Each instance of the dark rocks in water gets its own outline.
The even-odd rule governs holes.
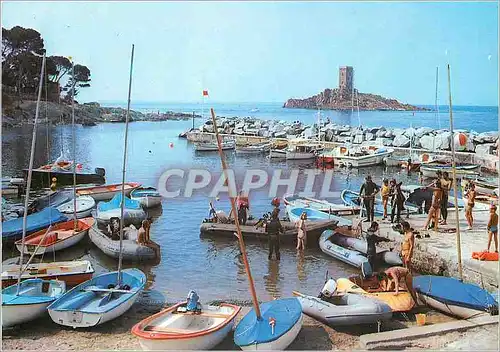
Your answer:
[[[344,89],[332,89],[328,88],[318,94],[304,99],[288,99],[282,107],[286,108],[324,109],[337,110],[351,110],[353,105],[352,92]],[[366,93],[362,93],[355,91],[354,98],[354,104],[359,106],[359,110],[409,111],[429,110],[424,108],[402,103],[394,99],[385,98],[379,95]]]

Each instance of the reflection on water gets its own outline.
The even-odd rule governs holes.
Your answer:
[[[204,301],[228,298],[249,300],[248,282],[236,239],[210,238],[200,238],[199,227],[202,219],[208,216],[208,192],[199,191],[189,198],[163,199],[161,208],[148,214],[155,219],[150,230],[153,240],[161,245],[161,263],[135,265],[126,262],[125,267],[137,266],[148,275],[148,288],[164,293],[168,302],[184,298],[189,289],[196,289]],[[309,247],[302,253],[297,253],[294,244],[281,244],[281,261],[268,261],[267,240],[261,239],[246,246],[259,300],[267,300],[273,297],[290,296],[293,290],[316,295],[324,282],[324,273],[328,270],[333,277],[344,277],[356,272],[354,268],[325,256],[317,247]],[[177,138],[177,134],[191,126],[191,121],[179,122],[135,122],[130,124],[127,180],[140,182],[147,186],[157,186],[157,181],[162,172],[169,167],[202,168],[220,173],[220,160],[217,153],[196,153],[187,141]],[[105,167],[107,183],[121,182],[121,171],[124,124],[101,124],[92,128],[77,126],[77,161],[89,167]],[[31,127],[3,130],[2,142],[3,160],[3,175],[15,176],[28,165],[31,136]],[[117,269],[117,262],[105,255],[89,241],[85,240],[76,246],[43,258],[46,261],[57,260],[88,259],[93,262],[97,273]],[[47,129],[40,125],[37,144],[35,166],[47,163],[47,145],[54,159],[71,145],[71,126],[58,126],[49,128],[50,142],[46,143]],[[235,170],[237,176],[250,168],[257,168],[273,171],[277,169],[303,168],[314,167],[313,163],[274,161],[258,156],[237,156],[233,153],[228,153],[228,165]],[[345,188],[358,189],[365,175],[370,172],[378,183],[387,173],[382,167],[363,170],[335,170],[331,190],[338,193]],[[258,190],[250,194],[250,208],[253,215],[257,217],[271,210],[270,199],[267,190]],[[222,194],[219,201],[215,201],[216,208],[229,212],[230,207],[226,195]],[[18,255],[17,248],[3,247],[4,258]],[[304,187],[305,178],[300,175],[297,187]],[[278,189],[281,195],[287,191],[283,186]],[[318,179],[325,172],[319,171]],[[406,180],[405,174],[401,174],[401,179]],[[330,201],[340,202],[338,198]]]

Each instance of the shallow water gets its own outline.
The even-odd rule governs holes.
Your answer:
[[[163,200],[161,209],[157,209],[151,215],[155,217],[151,230],[151,237],[161,245],[162,258],[160,264],[147,264],[137,265],[148,275],[148,287],[162,292],[170,302],[183,298],[190,289],[195,289],[204,301],[228,298],[243,300],[250,300],[244,267],[236,256],[239,252],[237,243],[234,239],[200,238],[199,227],[202,220],[208,216],[208,198],[206,193],[198,192],[189,198]],[[220,173],[220,160],[217,153],[197,153],[187,141],[176,136],[190,126],[191,122],[166,121],[162,122],[135,122],[130,124],[127,172],[126,179],[157,187],[158,176],[168,167],[193,168],[203,168]],[[298,255],[293,245],[282,245],[280,262],[267,260],[267,242],[251,242],[246,245],[259,300],[290,296],[293,290],[315,295],[322,287],[327,269],[332,277],[343,277],[356,273],[356,269],[325,256],[317,247],[309,248],[302,254]],[[106,168],[107,183],[121,182],[124,124],[101,124],[94,127],[76,126],[78,162],[86,166]],[[3,177],[14,176],[28,165],[31,130],[30,126],[3,131],[2,141],[3,159]],[[38,136],[35,167],[47,162],[47,145],[50,145],[51,161],[59,156],[62,144],[64,150],[71,150],[71,126],[59,126],[50,128],[47,144],[47,128],[40,126]],[[303,169],[314,167],[311,162],[272,162],[261,156],[251,156],[241,157],[229,152],[228,163],[238,175],[248,168],[260,168],[268,170],[296,168]],[[90,258],[95,265],[97,273],[104,270],[116,270],[117,263],[103,254],[98,248],[87,240],[77,246],[55,254],[56,260],[69,260],[79,258]],[[345,188],[358,189],[365,175],[370,172],[378,183],[383,175],[388,175],[382,166],[363,170],[335,170],[331,190],[338,193]],[[251,214],[258,216],[271,209],[271,199],[265,189],[250,193]],[[226,196],[221,194],[221,199],[215,202],[215,206],[228,212],[230,206]],[[19,255],[16,248],[3,248],[3,258]],[[305,179],[301,173],[298,184],[304,186]],[[400,179],[406,181],[406,174],[400,174]],[[334,202],[340,202],[339,198],[330,198]],[[278,193],[283,194],[285,189],[280,188]],[[54,260],[51,255],[44,260]]]

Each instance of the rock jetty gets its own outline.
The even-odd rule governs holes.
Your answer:
[[[403,129],[399,128],[375,127],[354,127],[347,125],[341,125],[325,121],[319,125],[320,140],[328,142],[361,144],[373,142],[374,144],[402,148],[412,148],[430,151],[449,151],[453,142],[457,151],[495,155],[499,146],[499,132],[495,131],[479,133],[474,131],[455,130],[453,138],[450,131],[445,129],[437,130],[427,127]],[[269,138],[277,138],[292,139],[301,138],[318,140],[318,124],[307,125],[299,121],[292,122],[271,120],[264,120],[248,117],[243,118],[235,117],[217,117],[217,124],[219,133],[240,136],[255,136]],[[190,133],[215,133],[212,121],[208,120],[201,126]]]
[[[354,103],[355,109],[359,106],[359,110],[408,111],[418,111],[429,110],[425,108],[399,102],[395,99],[385,98],[379,95],[357,92],[357,90],[354,91],[354,102],[352,98],[352,92],[345,89],[336,88],[332,89],[328,88],[318,94],[304,99],[289,99],[284,103],[283,108],[290,108],[318,109],[331,110],[351,110]]]

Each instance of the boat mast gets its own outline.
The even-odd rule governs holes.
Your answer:
[[[231,211],[234,216],[238,239],[246,272],[248,277],[253,303],[256,314],[257,319],[260,320],[262,319],[259,305],[252,276],[249,265],[244,241],[240,226],[236,208],[235,199],[230,186],[226,163],[224,155],[222,149],[221,142],[216,122],[216,116],[213,108],[210,109],[218,147],[218,150],[224,174],[228,187],[231,206]]]
[[[360,115],[359,104],[359,99],[358,92],[356,89],[356,96],[357,112],[358,122],[358,126],[361,127]]]
[[[118,273],[118,281],[117,286],[121,285],[122,256],[123,244],[124,207],[125,201],[125,185],[126,163],[128,133],[129,118],[131,98],[132,76],[133,69],[134,49],[134,44],[132,44],[131,55],[130,67],[129,80],[128,95],[126,116],[125,127],[124,150],[123,160],[122,181],[121,198],[120,221],[120,237],[119,250]]]
[[[321,121],[320,114],[320,109],[318,106],[318,142],[321,142],[320,121]]]
[[[22,273],[23,269],[23,257],[25,246],[26,229],[27,225],[27,220],[29,201],[29,195],[31,186],[32,174],[36,141],[37,124],[39,115],[39,110],[41,99],[43,83],[44,71],[46,60],[46,56],[44,51],[42,62],[39,83],[38,94],[35,115],[32,138],[28,173],[25,197],[24,212],[23,216],[22,243],[20,258],[20,270],[17,285],[16,296],[19,295],[21,278]]]
[[[72,65],[72,77],[73,81],[71,98],[72,96],[72,138],[73,160],[73,198],[74,214],[73,212],[74,220],[74,231],[78,230],[77,210],[76,183],[76,144],[75,121],[74,107],[75,95],[75,88],[76,82],[74,74],[74,62],[70,56],[70,58]]]
[[[436,70],[436,78],[435,101],[435,105],[436,117],[438,122],[438,126],[440,130],[441,128],[441,123],[439,114],[438,97],[438,74],[439,68],[437,65]]]
[[[448,63],[447,68],[448,81],[449,97],[449,114],[451,138],[452,166],[452,173],[454,192],[455,204],[456,232],[456,236],[458,256],[458,266],[460,281],[463,281],[462,263],[461,252],[460,227],[459,213],[458,204],[458,194],[456,174],[455,149],[453,124],[452,103],[451,87],[450,72],[450,66]]]

